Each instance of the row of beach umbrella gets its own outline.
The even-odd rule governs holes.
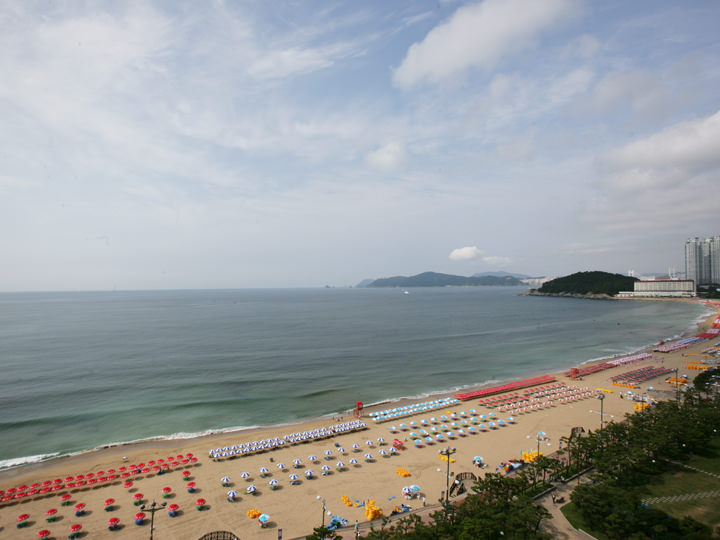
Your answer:
[[[452,406],[460,402],[458,399],[450,397],[423,402],[405,406],[398,407],[370,413],[371,419],[376,422],[381,422],[391,420],[395,418],[416,414],[425,411]]]
[[[341,423],[331,426],[287,434],[282,437],[278,437],[238,443],[233,445],[215,448],[208,451],[209,456],[213,459],[228,458],[252,454],[281,447],[287,444],[292,445],[314,440],[318,440],[330,437],[338,433],[343,433],[365,429],[368,425],[359,420],[349,422]]]
[[[167,457],[167,459],[154,460],[144,463],[134,464],[104,471],[93,472],[85,474],[69,475],[64,478],[58,478],[28,485],[21,485],[4,490],[0,490],[0,502],[6,503],[11,501],[39,495],[45,495],[68,489],[76,489],[111,483],[119,479],[124,479],[135,475],[166,472],[174,468],[187,465],[198,461],[192,454]]]

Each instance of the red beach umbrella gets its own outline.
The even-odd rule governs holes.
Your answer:
[[[80,474],[75,477],[76,480],[81,480],[85,478],[86,477],[82,474]]]
[[[122,478],[127,478],[131,476],[130,473],[126,472],[122,472],[120,476]]]
[[[131,488],[133,486],[133,482],[131,481],[126,481],[123,485],[123,487],[127,489],[127,488]]]
[[[144,468],[140,471],[144,474],[146,474],[150,472],[150,469],[146,467],[147,468]]]
[[[206,500],[202,498],[198,498],[196,501],[196,505],[201,506],[205,505],[206,504]]]
[[[24,492],[17,492],[14,496],[15,499],[19,499],[25,497],[26,495],[26,493]]]
[[[47,538],[49,537],[51,533],[49,530],[45,529],[40,531],[37,533],[37,538],[42,539]]]
[[[119,518],[115,517],[112,518],[107,521],[108,526],[117,526],[119,523]]]
[[[162,468],[158,465],[153,465],[151,469],[151,470],[156,471],[158,471]]]
[[[75,478],[72,476],[68,476],[64,478],[65,483],[74,481]]]
[[[133,499],[137,501],[140,500],[142,500],[144,496],[142,493],[137,493],[133,495]]]
[[[16,520],[18,523],[26,521],[30,518],[30,515],[26,513],[18,516]]]
[[[29,496],[33,496],[35,495],[40,491],[37,489],[32,489],[27,492],[28,497]]]
[[[44,487],[39,490],[40,495],[41,494],[45,494],[47,493],[52,489],[49,487]]]
[[[113,474],[117,471],[115,469],[111,468],[112,469],[108,469],[107,474]],[[121,469],[124,469],[124,467],[121,467]],[[120,472],[122,472],[121,470]]]
[[[70,500],[72,496],[69,494],[65,494],[61,496],[61,500],[62,502],[66,502]]]
[[[17,490],[16,488],[12,487],[13,488],[9,488],[6,492],[7,494],[11,494],[16,492]]]
[[[79,503],[74,506],[74,510],[76,511],[80,511],[84,509],[86,505],[84,504],[86,503]]]
[[[86,479],[95,477],[95,473],[91,473],[93,472],[86,474],[85,477]]]
[[[97,476],[101,476],[105,474],[105,471],[103,470],[101,470],[96,473]]]
[[[178,511],[179,509],[179,505],[173,503],[168,506],[168,510],[172,512]]]
[[[143,462],[142,462],[137,465],[137,468],[141,468],[141,469],[145,467],[145,463]]]
[[[182,476],[185,478],[189,478],[191,476],[191,472],[186,470],[182,472]]]
[[[197,458],[196,457],[192,457],[191,459],[190,457],[190,463],[195,463],[197,462]]]
[[[178,455],[174,458],[177,460],[183,459],[184,456],[182,455]]]
[[[28,486],[23,484],[23,485],[17,487],[17,490],[20,491],[26,491],[28,487]]]
[[[86,484],[87,483],[83,480],[79,480],[81,481],[75,482],[75,487],[80,487]]]
[[[70,532],[75,533],[79,532],[82,528],[82,525],[80,524],[74,524],[69,527]]]
[[[87,479],[87,484],[90,485],[95,485],[93,484],[97,483],[97,479],[93,478],[92,478],[88,480]]]
[[[57,513],[57,509],[53,508],[48,510],[47,510],[45,514],[46,518],[53,518]]]
[[[167,495],[171,493],[171,491],[172,491],[170,487],[163,487],[162,489],[162,493],[163,495]]]
[[[104,505],[106,506],[110,506],[114,504],[115,502],[116,501],[112,498],[111,498],[104,500]]]
[[[159,463],[164,463],[165,461],[165,460],[161,458],[156,461]]]
[[[69,482],[65,484],[65,488],[68,489],[74,488],[75,487],[75,483],[73,482]]]
[[[184,456],[187,458],[188,458],[188,459],[193,457],[193,454],[192,453],[188,453]]]
[[[117,477],[117,475],[113,474],[111,474],[107,476],[108,481],[114,481]]]
[[[63,483],[62,479],[58,478],[52,482],[54,486],[55,485],[59,485]]]
[[[144,520],[145,516],[145,514],[144,512],[140,512],[135,515],[135,519],[136,521],[140,521]]]
[[[154,460],[150,460],[149,462],[148,460],[148,465],[152,465],[156,464],[156,461]]]
[[[34,483],[29,487],[32,489],[36,489],[40,487],[40,483]]]

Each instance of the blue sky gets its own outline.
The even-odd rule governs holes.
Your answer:
[[[682,269],[685,238],[720,234],[720,42],[717,35],[718,2],[530,0],[347,2],[20,2],[0,3],[0,285],[0,290],[56,290],[323,286],[355,284],[363,278],[434,271],[462,274],[503,269],[535,275],[560,275],[590,269],[647,272]]]

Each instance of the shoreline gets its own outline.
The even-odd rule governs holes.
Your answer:
[[[151,450],[182,447],[196,441],[222,440],[234,434],[248,434],[271,431],[276,431],[294,426],[298,427],[325,421],[332,422],[332,418],[349,418],[352,413],[352,408],[320,416],[310,417],[290,422],[282,422],[274,424],[221,428],[204,432],[190,433],[179,438],[178,434],[158,435],[138,440],[111,442],[74,452],[55,455],[46,459],[23,463],[0,469],[0,485],[9,479],[21,477],[25,474],[43,470],[64,463],[81,463],[87,461],[94,455],[101,453],[119,455],[136,450]],[[550,370],[528,371],[518,376],[505,379],[491,379],[480,383],[457,386],[450,389],[434,391],[412,396],[404,396],[391,398],[364,405],[365,414],[386,408],[390,403],[399,407],[433,399],[440,399],[461,392],[469,392],[496,385],[541,375],[546,373],[561,374],[571,368],[598,363],[646,351],[660,341],[672,341],[679,340],[694,334],[696,330],[711,326],[711,320],[716,314],[717,307],[703,302],[709,312],[691,320],[688,326],[677,335],[660,338],[655,342],[646,344],[625,352],[585,360],[576,364]],[[701,302],[692,299],[654,298],[626,298],[630,300],[678,302]],[[567,298],[590,299],[606,299],[587,296],[562,296]],[[558,297],[563,295],[547,293],[530,296],[553,296]],[[36,456],[21,456],[7,460],[19,460]]]
[[[177,437],[173,434],[167,435],[159,435],[144,439],[129,441],[111,442],[75,452],[54,456],[40,461],[20,464],[0,470],[0,483],[8,478],[17,477],[22,470],[29,472],[49,467],[61,462],[71,462],[84,461],[88,457],[99,452],[121,454],[128,449],[160,449],[183,446],[192,441],[206,441],[223,439],[236,433],[249,434],[317,423],[326,419],[330,421],[336,417],[346,418],[352,414],[352,408],[321,416],[274,424],[240,427],[221,428],[210,432],[192,433],[185,437]],[[413,396],[406,396],[391,398],[365,405],[363,410],[367,413],[386,408],[390,404],[403,406],[428,400],[449,397],[456,393],[477,390],[495,385],[540,375],[549,370],[541,370],[536,372],[526,372],[521,376],[505,379],[493,379],[481,383],[458,386],[451,389],[436,391]],[[695,318],[683,331],[675,336],[661,338],[657,341],[675,341],[694,334],[696,330],[711,326],[711,320],[715,315],[715,311],[708,305],[708,313]],[[642,352],[652,347],[655,343],[650,343],[629,351],[587,360],[557,369],[557,373],[562,373],[570,368],[597,363]],[[686,299],[636,299],[632,300],[668,301],[689,301]],[[21,457],[9,459],[24,459]]]
[[[365,407],[363,419],[368,425],[365,431],[335,434],[331,439],[317,440],[217,462],[208,458],[209,449],[282,436],[288,433],[325,427],[335,423],[333,415],[285,425],[262,426],[183,439],[150,440],[111,447],[22,466],[0,472],[0,490],[55,478],[104,471],[128,464],[160,459],[169,455],[193,453],[199,462],[161,475],[150,473],[131,478],[134,484],[128,491],[121,479],[99,486],[66,489],[57,493],[71,493],[72,504],[85,503],[89,512],[80,518],[72,516],[72,507],[62,507],[56,494],[0,504],[0,531],[14,530],[16,515],[30,513],[31,523],[24,535],[32,538],[41,528],[49,528],[56,538],[62,537],[70,524],[79,522],[92,538],[111,540],[117,536],[105,524],[108,517],[118,517],[124,527],[122,537],[131,540],[146,540],[147,526],[136,526],[132,519],[137,509],[130,497],[142,492],[145,502],[160,501],[161,488],[170,487],[173,493],[167,502],[178,503],[182,514],[171,519],[162,511],[155,519],[157,540],[196,538],[214,530],[226,530],[246,540],[270,540],[276,538],[281,527],[285,538],[298,538],[320,525],[320,499],[326,499],[328,511],[346,518],[350,524],[367,521],[364,504],[371,499],[387,517],[401,502],[416,510],[422,508],[422,499],[402,500],[401,487],[412,484],[420,486],[429,506],[435,503],[447,487],[444,466],[438,459],[438,450],[450,444],[456,449],[451,473],[470,472],[477,475],[494,471],[503,462],[539,448],[542,453],[552,454],[574,426],[596,430],[601,420],[596,388],[609,389],[604,402],[604,422],[620,421],[633,410],[634,400],[624,399],[627,389],[613,386],[609,377],[650,364],[683,370],[691,381],[700,371],[685,370],[684,355],[696,353],[720,341],[720,336],[675,352],[657,353],[651,361],[621,366],[583,376],[580,381],[571,380],[558,370],[549,370],[559,384],[583,392],[582,397],[568,401],[559,400],[539,409],[515,414],[515,422],[501,427],[458,437],[450,441],[416,447],[410,432],[390,432],[390,422],[370,423],[369,412],[386,408],[390,400]],[[478,409],[480,414],[498,413],[498,419],[511,415],[472,399],[434,411],[401,418],[400,422]],[[639,384],[635,394],[648,393],[649,398],[674,395],[673,388],[661,379],[650,379]],[[382,437],[389,441],[398,437],[406,446],[394,456],[380,456],[380,441],[365,450],[365,441],[375,441]],[[720,304],[707,304],[712,311],[699,322],[692,320],[686,333],[702,333],[720,316]],[[262,528],[245,514],[253,509],[269,514],[272,519],[268,527]],[[189,471],[198,488],[194,494],[187,493],[179,470]],[[50,508],[60,508],[61,522],[44,524],[43,515]],[[427,397],[393,399],[393,407],[426,401]],[[335,472],[335,460],[347,461],[356,456],[358,463]],[[277,470],[278,463],[292,464],[294,457],[302,460],[302,468]],[[103,511],[103,500],[114,498],[117,506],[111,515]],[[206,498],[208,507],[202,512],[195,510],[195,498]],[[296,471],[301,478],[299,485],[290,486],[287,474]],[[241,494],[235,502],[227,502],[226,490],[235,489]],[[483,470],[473,466],[472,461],[479,454],[488,466]],[[258,486],[258,495],[244,494],[251,481]],[[305,468],[315,469],[316,476],[309,480],[302,477]],[[320,466],[327,463],[333,470],[326,476],[320,476]],[[270,469],[269,477],[263,478],[255,474],[262,466]],[[219,481],[222,476],[231,476],[230,487],[223,487]],[[266,489],[270,479],[279,481],[278,490]],[[539,431],[547,435],[541,445],[534,440]],[[367,462],[361,458],[368,450],[377,457]],[[251,473],[250,480],[240,479],[243,470]],[[410,473],[409,479],[399,476],[401,469]],[[309,455],[320,455],[311,465]],[[321,457],[328,451],[332,453],[331,459]],[[362,446],[357,451],[350,448],[356,443]]]

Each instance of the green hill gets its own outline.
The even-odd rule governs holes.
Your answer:
[[[460,276],[431,272],[426,272],[417,275],[408,277],[404,276],[398,276],[378,279],[367,285],[369,287],[433,287],[456,286],[497,286],[520,285],[521,281],[511,276],[500,277],[496,276],[470,277]]]
[[[620,274],[615,274],[599,271],[589,271],[587,272],[579,272],[552,280],[544,283],[538,292],[545,294],[558,294],[562,293],[583,295],[590,294],[605,294],[610,296],[614,296],[620,291],[632,291],[634,287],[634,283],[638,279]]]

